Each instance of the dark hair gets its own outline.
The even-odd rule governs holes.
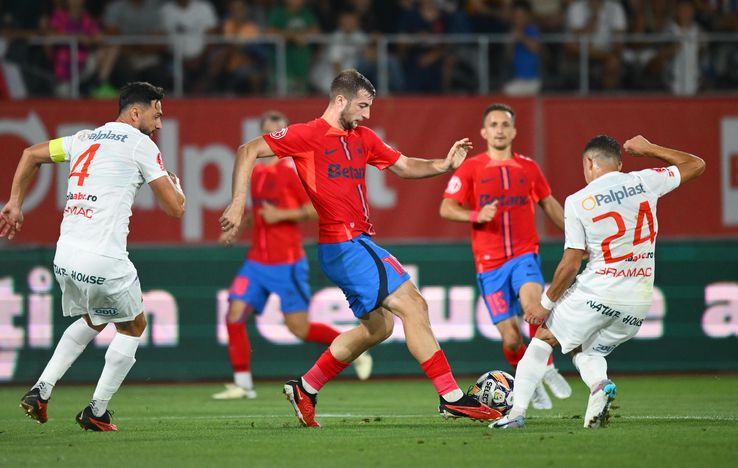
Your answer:
[[[261,115],[260,122],[260,128],[263,128],[264,124],[268,121],[284,121],[288,125],[288,120],[286,116],[282,113],[278,111],[274,110],[270,110]]]
[[[360,90],[365,90],[373,99],[376,95],[376,90],[372,83],[364,76],[355,69],[348,69],[340,72],[333,80],[331,84],[329,96],[332,101],[337,95],[343,95],[346,99],[351,100],[358,95]]]
[[[619,162],[621,159],[621,147],[617,140],[607,135],[599,135],[589,140],[584,149],[583,155],[590,153],[594,157],[606,157]]]
[[[155,86],[147,82],[129,82],[121,88],[119,98],[119,113],[122,113],[125,109],[134,104],[141,104],[150,105],[151,101],[158,101],[162,100],[164,96],[164,92],[163,88]]]
[[[515,113],[513,109],[509,105],[501,103],[493,103],[486,108],[483,113],[482,122],[482,126],[484,126],[487,115],[492,112],[497,111],[501,111],[510,113],[510,114],[514,123],[515,117]]]

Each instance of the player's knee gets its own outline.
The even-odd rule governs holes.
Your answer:
[[[306,338],[308,331],[309,327],[309,323],[296,323],[287,321],[286,325],[289,331],[296,337],[302,340]]]

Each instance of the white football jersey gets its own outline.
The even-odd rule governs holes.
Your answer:
[[[608,173],[594,180],[583,189],[568,197],[565,202],[565,248],[586,250],[589,254],[587,265],[570,290],[600,299],[605,303],[630,305],[651,303],[654,278],[655,252],[655,243],[658,227],[656,208],[658,198],[675,189],[680,184],[680,175],[676,165],[627,173],[617,172]]]
[[[158,147],[149,137],[130,125],[122,122],[110,122],[93,130],[82,130],[71,136],[50,141],[51,158],[56,162],[69,161],[70,165],[66,203],[58,245],[69,245],[79,249],[114,258],[127,258],[126,250],[129,220],[132,213],[131,208],[137,191],[143,184],[168,175],[164,168]]]

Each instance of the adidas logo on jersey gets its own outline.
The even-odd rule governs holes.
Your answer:
[[[604,204],[609,204],[615,202],[621,204],[623,200],[632,196],[645,193],[645,190],[642,184],[627,187],[623,186],[618,190],[610,190],[610,192],[591,195],[584,199],[581,203],[583,208],[588,211],[593,209],[597,206],[601,206]]]

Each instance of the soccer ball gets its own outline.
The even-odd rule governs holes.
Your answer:
[[[513,398],[514,378],[509,374],[503,371],[497,370],[492,370],[481,375],[471,389],[469,393],[480,402],[490,407],[499,411],[504,415],[508,413],[513,405]]]

